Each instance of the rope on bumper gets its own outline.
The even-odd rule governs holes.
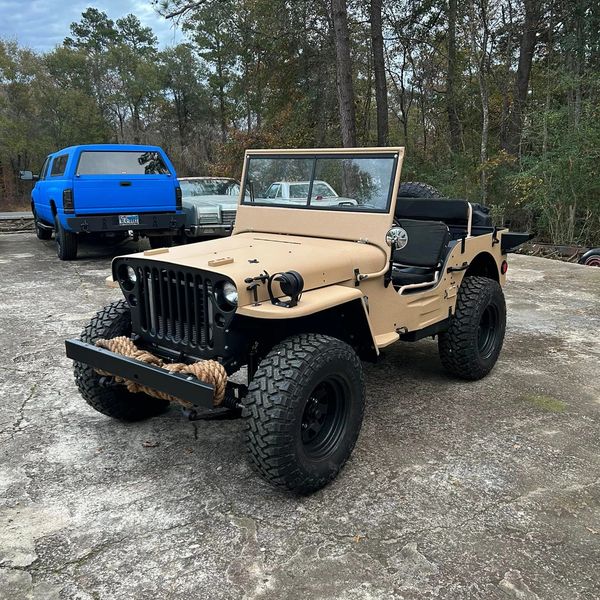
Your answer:
[[[214,360],[200,361],[192,364],[178,363],[166,363],[160,358],[145,350],[138,349],[133,341],[124,335],[109,340],[105,339],[96,340],[96,346],[124,356],[145,362],[151,365],[163,368],[171,372],[191,375],[203,382],[214,385],[214,405],[219,406],[224,398],[227,381],[227,374],[224,366]],[[103,370],[95,369],[101,375],[114,377],[117,383],[125,385],[130,392],[135,393],[141,392],[157,398],[180,404],[186,407],[192,407],[191,403],[185,401],[120,376],[116,376]]]

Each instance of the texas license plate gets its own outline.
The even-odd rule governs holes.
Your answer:
[[[139,225],[139,215],[119,215],[119,225],[122,226],[135,225]]]

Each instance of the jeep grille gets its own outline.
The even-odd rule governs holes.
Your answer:
[[[233,316],[233,310],[223,310],[215,298],[216,288],[224,282],[221,276],[195,269],[137,259],[116,259],[113,265],[113,276],[118,280],[131,308],[133,331],[144,340],[170,349],[187,353],[191,355],[209,358],[223,355],[225,340],[225,329]],[[127,289],[119,279],[119,266],[124,263],[132,267],[136,275],[136,282],[133,289]]]

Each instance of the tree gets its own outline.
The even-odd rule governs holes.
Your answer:
[[[336,58],[337,85],[341,136],[343,146],[348,147],[356,146],[356,129],[355,106],[350,49],[350,40],[348,26],[348,20],[346,0],[331,0],[331,9],[334,31]]]
[[[370,5],[370,17],[371,35],[373,58],[376,96],[377,118],[377,142],[379,146],[387,146],[389,137],[388,124],[388,113],[387,86],[383,44],[382,19],[382,0],[371,0]]]

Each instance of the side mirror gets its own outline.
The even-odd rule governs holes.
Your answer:
[[[408,235],[405,229],[399,226],[394,226],[387,232],[386,237],[386,244],[394,250],[401,250],[407,245],[408,241]]]
[[[19,172],[19,179],[23,181],[33,181],[39,179],[39,175],[34,175],[32,171],[28,170],[23,170]]]

